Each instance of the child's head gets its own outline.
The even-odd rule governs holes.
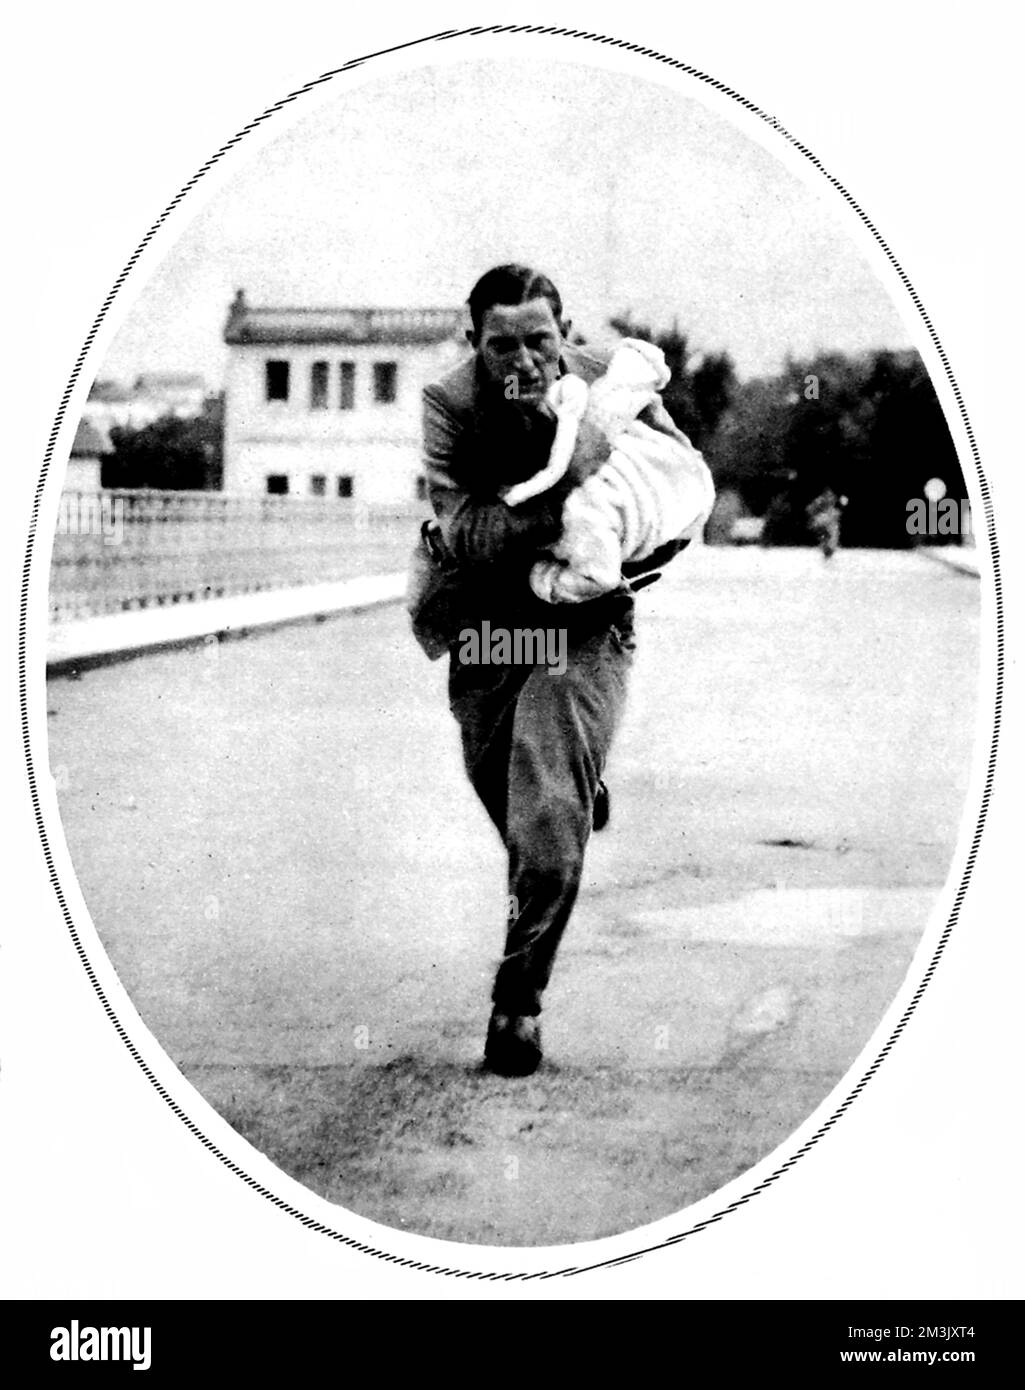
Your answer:
[[[637,386],[660,391],[668,384],[670,374],[663,351],[653,343],[639,339],[624,339],[614,350],[606,374],[606,378],[624,386]]]
[[[668,383],[670,373],[661,350],[653,344],[639,339],[624,339],[614,350],[605,374],[591,385],[587,417],[611,442],[649,405],[657,400],[658,391]]]

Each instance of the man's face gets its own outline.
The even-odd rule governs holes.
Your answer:
[[[518,305],[495,305],[484,312],[480,333],[473,342],[488,379],[503,391],[506,398],[534,406],[540,405],[549,387],[560,376],[560,359],[566,326],[558,323],[548,299],[537,298]]]

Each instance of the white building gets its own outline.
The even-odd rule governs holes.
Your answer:
[[[232,303],[223,336],[230,350],[226,381],[223,488],[226,493],[350,497],[366,503],[391,504],[415,500],[421,471],[421,388],[454,364],[467,346],[462,336],[463,311],[457,309],[299,308],[251,307],[240,290]]]
[[[78,423],[69,459],[63,487],[65,492],[99,492],[101,488],[102,457],[111,452],[110,443],[101,429],[84,417]]]

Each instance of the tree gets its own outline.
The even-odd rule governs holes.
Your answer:
[[[718,491],[735,490],[753,514],[763,517],[789,477],[784,461],[786,436],[790,416],[785,383],[779,378],[756,378],[741,384],[719,420],[708,449],[709,463]]]
[[[728,353],[695,353],[675,320],[671,329],[656,332],[648,325],[634,322],[628,314],[610,319],[610,326],[622,337],[632,337],[655,343],[664,353],[671,375],[662,397],[667,410],[677,426],[685,432],[697,448],[703,449],[736,391],[737,383],[734,365]]]
[[[167,415],[142,428],[114,427],[109,431],[113,451],[103,461],[101,479],[103,488],[122,489],[149,488],[164,490],[217,490],[222,483],[224,398],[223,393],[206,397],[201,415],[185,418]]]
[[[850,508],[845,523],[847,544],[902,546],[917,543],[907,532],[907,503],[922,496],[925,483],[932,477],[942,478],[949,498],[961,500],[968,494],[953,442],[929,375],[918,353],[878,352],[872,358],[864,389],[873,409],[867,425],[859,475],[849,479]]]
[[[859,356],[825,352],[804,360],[789,359],[779,375],[743,383],[721,417],[708,449],[717,485],[734,487],[756,514],[766,517],[762,540],[767,544],[814,544],[815,538],[808,516],[809,507],[828,490],[848,500],[841,529],[844,545],[900,547],[916,543],[907,530],[907,502],[923,496],[924,483],[932,476],[943,479],[949,498],[964,499],[966,492],[956,453],[931,381],[918,352],[909,351],[879,351]]]

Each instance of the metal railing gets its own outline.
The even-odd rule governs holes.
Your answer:
[[[291,587],[404,568],[425,505],[371,506],[348,499],[264,496],[242,497],[218,493],[142,491],[65,492],[61,497],[50,575],[50,618],[55,621],[197,601],[228,595]]]

